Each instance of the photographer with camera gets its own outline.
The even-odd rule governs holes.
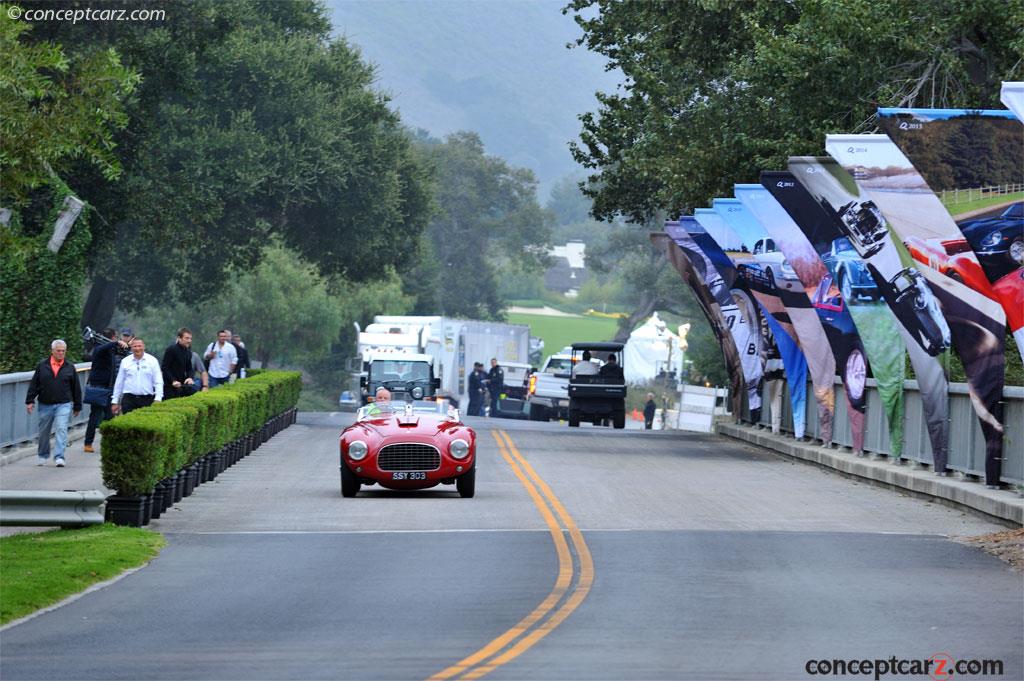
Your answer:
[[[124,329],[125,337],[121,340],[116,340],[116,330],[108,327],[98,334],[87,328],[87,340],[100,343],[92,349],[92,364],[83,400],[87,404],[91,405],[84,443],[84,451],[88,453],[94,452],[93,443],[96,431],[102,420],[114,418],[111,408],[111,400],[115,374],[115,363],[120,361],[119,353],[126,357],[132,335],[130,329]]]

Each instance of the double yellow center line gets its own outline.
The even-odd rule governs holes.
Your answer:
[[[546,598],[529,614],[519,622],[479,650],[455,664],[430,677],[429,681],[442,681],[455,677],[468,680],[480,678],[524,653],[553,630],[573,612],[587,596],[593,582],[594,570],[591,555],[582,535],[572,518],[550,488],[520,453],[506,432],[500,430],[492,432],[501,454],[533,500],[549,529],[559,559],[559,571],[553,588]],[[565,537],[565,529],[569,533],[575,557]]]

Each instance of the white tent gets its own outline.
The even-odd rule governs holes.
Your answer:
[[[680,374],[685,351],[687,347],[686,336],[689,329],[689,324],[680,325],[678,333],[673,333],[655,311],[645,323],[632,332],[625,346],[624,353],[624,373],[628,383],[640,383],[653,379],[662,371],[675,371],[677,378]]]

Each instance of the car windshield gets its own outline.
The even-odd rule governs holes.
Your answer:
[[[374,360],[371,364],[370,375],[372,379],[380,381],[412,381],[429,380],[430,368],[426,362],[420,362],[401,360]]]
[[[570,358],[551,358],[545,369],[545,373],[552,374],[570,372],[572,367],[572,363]]]
[[[1024,218],[1024,202],[1018,202],[1013,204],[1003,213],[1002,217],[1009,218]]]
[[[358,411],[357,416],[357,420],[371,419],[384,417],[392,414],[404,412],[406,403],[405,401],[388,401],[384,402],[373,402],[362,407]]]

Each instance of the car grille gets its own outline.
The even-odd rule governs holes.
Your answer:
[[[385,445],[378,454],[377,461],[378,468],[383,471],[424,471],[435,470],[440,467],[440,454],[437,448],[431,445],[415,443]]]

